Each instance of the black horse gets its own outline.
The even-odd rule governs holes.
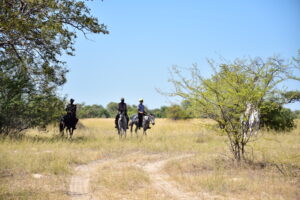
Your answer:
[[[69,132],[69,137],[72,138],[73,133],[76,128],[75,128],[78,121],[78,119],[74,116],[70,115],[72,114],[68,114],[62,117],[61,118],[59,125],[59,129],[62,137],[64,135],[64,131],[66,128],[66,133],[68,134]]]

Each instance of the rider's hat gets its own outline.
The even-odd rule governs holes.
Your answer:
[[[74,101],[73,97],[72,99],[71,97],[70,101]]]
[[[139,98],[139,102],[143,102],[143,101],[142,97],[140,100]]]

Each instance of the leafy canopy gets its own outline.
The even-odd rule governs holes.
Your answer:
[[[78,33],[98,33],[109,34],[105,25],[99,23],[98,19],[92,16],[89,9],[86,5],[85,1],[75,0],[0,0],[0,90],[0,133],[7,133],[16,132],[37,125],[44,125],[56,119],[63,107],[63,101],[58,97],[56,92],[57,88],[66,82],[65,76],[68,70],[64,66],[65,63],[61,60],[61,56],[65,53],[70,55],[74,55],[74,43]]]
[[[195,65],[190,69],[191,75],[189,78],[184,77],[178,67],[173,67],[170,81],[174,87],[174,91],[168,94],[172,96],[179,96],[191,103],[194,109],[205,116],[215,120],[218,124],[221,130],[228,136],[234,157],[239,161],[244,154],[244,148],[247,143],[253,134],[253,130],[249,125],[250,123],[251,113],[246,110],[251,107],[252,112],[257,111],[264,100],[278,92],[276,86],[280,83],[288,79],[300,80],[293,75],[294,66],[277,57],[272,57],[265,60],[260,58],[245,60],[238,59],[231,63],[217,65],[212,61],[208,61],[214,73],[210,78],[205,78],[201,76],[199,68]]]

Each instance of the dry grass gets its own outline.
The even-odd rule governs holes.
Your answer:
[[[178,162],[174,161],[169,163],[165,168],[171,177],[185,187],[186,191],[201,192],[208,192],[212,194],[220,195],[226,198],[234,197],[238,199],[300,199],[300,129],[298,120],[298,128],[292,132],[279,134],[263,132],[255,141],[250,143],[248,147],[248,152],[249,162],[245,163],[236,163],[228,158],[225,153],[223,157],[219,155],[210,153],[198,154],[194,158],[187,159],[183,162]],[[209,139],[206,143],[210,144]]]
[[[81,121],[83,127],[76,131],[73,140],[59,137],[56,129],[50,128],[47,133],[39,133],[35,130],[31,130],[22,139],[0,139],[0,199],[70,199],[67,192],[70,178],[73,173],[74,166],[103,158],[118,158],[117,164],[115,160],[108,164],[100,167],[97,174],[92,179],[92,189],[95,194],[105,199],[118,199],[125,197],[129,199],[171,199],[165,194],[158,193],[151,185],[148,175],[142,169],[130,164],[150,162],[160,156],[172,155],[188,153],[194,153],[196,156],[179,161],[170,161],[163,170],[170,175],[170,179],[176,181],[185,191],[200,192],[205,192],[226,198],[249,199],[299,199],[300,178],[300,121],[297,122],[299,128],[290,133],[278,134],[264,132],[253,142],[249,144],[248,151],[251,162],[239,164],[233,162],[226,143],[226,137],[218,134],[210,128],[214,123],[210,120],[171,121],[164,119],[157,120],[155,125],[149,132],[147,137],[131,138],[129,133],[127,140],[119,140],[114,129],[113,119],[86,119]],[[41,178],[34,178],[33,174],[41,174]]]

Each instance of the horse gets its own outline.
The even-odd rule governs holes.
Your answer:
[[[147,135],[147,134],[146,130],[150,128],[150,122],[153,125],[155,125],[155,116],[152,114],[145,114],[147,115],[143,116],[143,121],[142,125],[143,131],[143,135]],[[137,132],[139,128],[138,127],[138,115],[136,114],[132,116],[131,115],[130,123],[129,123],[131,134],[132,137],[132,132],[134,124],[136,126],[135,131],[137,138],[138,136]]]
[[[120,112],[119,114],[118,125],[118,133],[120,138],[122,138],[123,134],[126,139],[127,122],[127,120],[124,112]]]
[[[74,116],[70,116],[72,115],[68,114],[66,115],[62,117],[61,117],[59,125],[59,130],[61,134],[61,136],[64,136],[64,132],[65,128],[66,130],[67,135],[69,132],[69,136],[71,140],[73,133],[76,128],[75,128],[78,121],[78,119]]]

